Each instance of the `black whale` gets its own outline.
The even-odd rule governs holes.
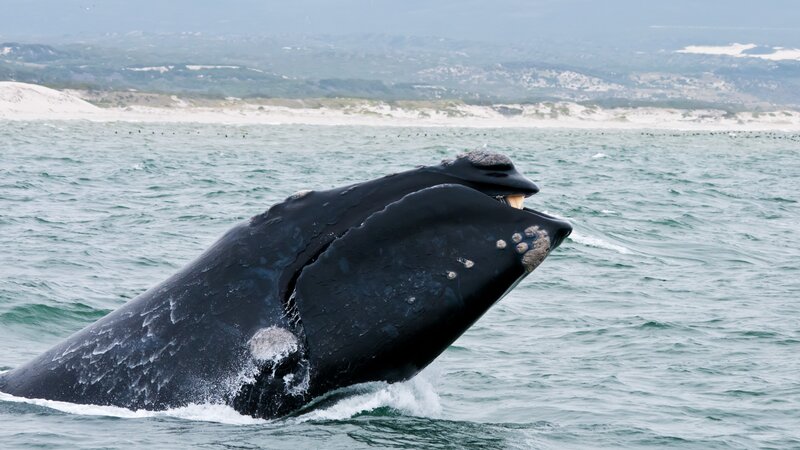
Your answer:
[[[141,409],[161,409],[203,402],[225,402],[242,413],[259,417],[275,417],[289,413],[330,390],[362,382],[382,380],[392,382],[408,379],[423,369],[545,258],[572,230],[568,223],[532,210],[512,208],[506,200],[534,194],[539,188],[516,171],[507,156],[484,152],[472,152],[437,166],[425,167],[342,188],[320,192],[301,192],[227,232],[219,241],[177,273],[28,363],[0,376],[0,390],[18,396]]]

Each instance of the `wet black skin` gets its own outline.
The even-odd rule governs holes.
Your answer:
[[[534,268],[525,266],[512,238],[517,232],[526,246],[533,248],[540,237],[525,235],[524,229],[536,225],[550,238],[544,255],[558,246],[571,230],[569,223],[528,209],[516,210],[497,198],[512,194],[533,195],[539,188],[515,170],[508,158],[475,152],[470,156],[341,188],[295,195],[230,230],[206,251],[175,274],[26,364],[0,376],[0,390],[17,396],[142,409],[164,409],[193,403],[223,402],[248,415],[269,418],[288,414],[330,390],[366,381],[400,381],[412,377],[431,362]],[[259,331],[273,327],[289,330],[297,337],[297,349],[268,362],[254,359],[248,342]],[[498,249],[498,239],[508,244]]]

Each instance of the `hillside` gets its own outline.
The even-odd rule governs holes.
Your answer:
[[[347,36],[257,37],[253,36],[137,33],[82,40],[78,42],[42,43],[5,42],[0,44],[0,80],[18,81],[62,88],[89,90],[147,92],[203,98],[356,98],[387,101],[414,100],[458,100],[469,104],[530,103],[545,101],[565,101],[606,106],[645,106],[691,108],[715,107],[730,110],[770,110],[776,107],[800,108],[800,50],[752,43],[710,46],[645,43],[641,49],[607,49],[588,43],[561,43],[539,42],[514,47],[478,42],[381,35]]]

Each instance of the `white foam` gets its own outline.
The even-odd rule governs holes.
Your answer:
[[[203,70],[220,69],[240,69],[240,66],[226,65],[186,65],[186,69],[193,71]]]
[[[427,380],[425,376],[418,376],[408,381],[394,384],[380,383],[368,383],[361,386],[366,392],[347,397],[327,408],[313,410],[299,417],[299,421],[320,420],[337,420],[346,419],[360,413],[383,407],[388,407],[409,415],[428,417],[438,417],[442,411],[440,399],[431,382]]]
[[[611,243],[599,238],[582,234],[575,231],[573,231],[568,238],[572,241],[579,244],[597,248],[615,251],[621,254],[628,254],[631,252],[628,248],[615,244]]]
[[[432,383],[424,373],[408,381],[391,384],[381,382],[367,383],[354,387],[359,393],[343,398],[327,408],[315,409],[292,420],[303,422],[317,420],[340,420],[347,419],[357,414],[383,407],[388,407],[408,415],[427,417],[437,417],[441,415],[442,409],[440,398]],[[270,422],[241,414],[228,405],[207,403],[201,404],[190,404],[186,406],[159,411],[143,410],[134,411],[126,408],[111,406],[77,404],[68,402],[40,399],[30,399],[0,392],[0,401],[23,403],[45,407],[69,414],[137,419],[160,417],[169,417],[187,420],[239,425],[261,424]],[[425,373],[429,375],[433,372],[429,369]]]
[[[253,418],[249,416],[244,416],[229,406],[220,404],[192,404],[182,407],[160,411],[140,410],[134,411],[123,407],[95,405],[86,405],[52,400],[23,398],[0,392],[0,401],[24,403],[40,406],[71,414],[83,415],[138,419],[157,417],[173,417],[188,420],[240,425],[247,425],[257,423],[266,423],[266,420]]]
[[[158,72],[162,74],[167,72],[174,68],[174,66],[156,66],[152,67],[133,67],[124,69],[124,70],[140,72]]]
[[[608,157],[608,155],[604,153],[600,152],[602,153],[598,153],[592,156],[593,159],[596,159]]]

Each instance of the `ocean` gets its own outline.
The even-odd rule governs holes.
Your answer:
[[[0,124],[0,371],[16,367],[172,274],[215,241],[224,231],[302,189],[325,189],[429,164],[481,147],[507,154],[542,190],[525,205],[570,220],[575,231],[545,262],[417,377],[405,383],[358,385],[302,414],[270,421],[247,418],[224,406],[205,404],[154,412],[23,399],[0,393],[0,447],[5,448],[491,448],[800,448],[800,135],[774,132],[712,132],[318,126],[151,124],[35,121]]]

